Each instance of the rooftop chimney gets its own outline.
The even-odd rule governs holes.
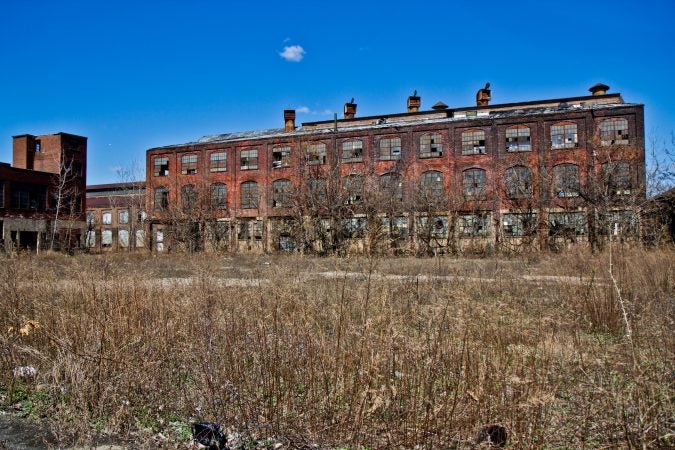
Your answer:
[[[287,132],[291,132],[295,130],[295,122],[296,114],[295,110],[284,110],[285,131]]]
[[[610,87],[606,85],[601,83],[597,83],[589,89],[593,96],[605,95],[606,91],[610,89]]]
[[[491,83],[487,82],[484,88],[478,90],[476,97],[476,102],[477,106],[488,106],[490,99],[491,101],[491,95],[490,84]]]
[[[409,96],[407,100],[407,108],[408,112],[418,112],[421,105],[421,98],[417,95],[417,91],[415,90],[412,96]]]
[[[344,104],[344,118],[347,119],[353,119],[355,116],[357,108],[357,104],[353,102],[355,101],[353,97],[350,102]]]
[[[440,102],[438,102],[432,106],[432,109],[437,111],[444,110],[448,109],[448,105],[445,104],[445,103],[438,101]]]

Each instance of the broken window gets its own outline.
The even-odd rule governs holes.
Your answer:
[[[95,214],[92,212],[87,212],[86,215],[86,222],[89,229],[93,228],[93,227],[95,223]]]
[[[110,212],[103,212],[102,215],[102,224],[107,225],[113,224],[112,223],[112,213]]]
[[[441,172],[433,171],[427,171],[422,174],[421,182],[421,186],[423,194],[430,197],[439,198],[443,196],[444,192],[444,184],[443,175]]]
[[[154,168],[153,172],[154,176],[169,176],[169,157],[154,157]]]
[[[482,130],[469,130],[462,132],[461,136],[462,140],[462,154],[466,155],[475,154],[486,154],[485,137],[485,132]]]
[[[281,179],[273,182],[272,187],[273,191],[272,200],[272,208],[286,208],[291,206],[291,184],[290,180],[285,179]]]
[[[585,232],[586,214],[582,212],[555,212],[553,213],[549,213],[549,236],[568,236],[583,235]]]
[[[240,195],[240,203],[242,209],[254,209],[258,208],[258,184],[253,181],[248,181],[241,184]]]
[[[227,194],[226,185],[222,183],[215,183],[211,185],[211,205],[212,209],[227,209]]]
[[[400,159],[401,153],[401,138],[383,138],[379,140],[380,158],[382,160],[393,160]]]
[[[11,182],[10,186],[11,198],[10,208],[15,209],[19,209],[40,211],[44,211],[46,208],[47,187],[42,185],[23,183]]]
[[[263,234],[263,225],[262,220],[247,220],[239,223],[238,226],[238,234],[237,236],[238,240],[242,240],[245,241],[253,239],[258,240],[262,240]]]
[[[400,174],[394,172],[383,174],[380,178],[380,184],[381,190],[387,198],[390,198],[395,200],[402,201],[403,199],[402,179]]]
[[[381,222],[383,227],[386,231],[390,238],[395,239],[406,239],[408,236],[408,222],[407,218],[402,216],[396,217],[385,217],[387,216],[381,218]]]
[[[224,151],[219,151],[210,154],[210,172],[222,172],[227,170],[227,153]]]
[[[344,230],[346,235],[350,238],[360,238],[365,235],[366,227],[366,217],[352,217],[351,218],[343,219],[342,224]]]
[[[625,119],[613,118],[611,119],[605,120],[600,123],[600,129],[601,145],[605,146],[610,145],[628,145],[629,143],[628,121]]]
[[[532,177],[530,169],[524,166],[514,166],[506,169],[506,177],[507,197],[512,199],[523,198],[529,198],[532,194]]]
[[[258,168],[258,149],[251,149],[249,150],[241,150],[240,167],[241,170],[253,170]]]
[[[605,187],[609,196],[631,195],[631,184],[630,164],[626,162],[611,162],[602,164],[603,178],[605,182]]]
[[[638,232],[638,216],[634,211],[624,210],[618,211],[611,211],[601,215],[600,218],[600,234],[609,235],[616,237],[625,236],[636,236]]]
[[[307,164],[312,165],[322,165],[326,163],[326,145],[323,143],[313,143],[307,145],[306,149],[307,159]]]
[[[159,187],[155,189],[154,202],[154,208],[159,211],[164,210],[168,207],[169,203],[169,191],[164,187]]]
[[[129,220],[129,214],[128,210],[122,210],[118,212],[118,223],[121,224],[128,224]]]
[[[578,146],[577,129],[577,125],[573,123],[564,123],[551,126],[551,148],[553,149],[574,148]]]
[[[362,141],[358,140],[348,141],[342,143],[342,162],[359,162],[363,161],[363,146]]]
[[[363,177],[359,175],[351,175],[344,177],[344,187],[346,194],[345,204],[354,204],[361,203],[363,199]]]
[[[113,237],[113,235],[112,230],[108,229],[103,229],[101,233],[101,243],[102,247],[107,248],[108,248],[112,247]]]
[[[291,163],[291,147],[286,146],[284,147],[277,147],[273,149],[272,154],[272,168],[279,168],[290,167]]]
[[[314,205],[322,203],[326,200],[327,196],[327,188],[325,179],[320,179],[310,178],[307,183],[308,192],[308,196]]]
[[[486,213],[478,213],[476,214],[463,214],[459,216],[459,229],[460,235],[472,237],[487,236],[490,230],[489,223],[490,216]]]
[[[580,186],[578,165],[573,164],[561,164],[553,167],[553,189],[556,196],[561,198],[568,197],[578,197],[580,194]]]
[[[418,228],[418,232],[422,238],[431,238],[440,239],[448,237],[448,216],[435,216],[433,217],[419,217],[417,221]]]
[[[531,149],[530,127],[522,126],[507,127],[505,136],[506,140],[506,151],[511,152],[530,151]]]
[[[184,212],[189,212],[193,210],[197,207],[197,192],[195,186],[191,184],[183,186],[181,190],[181,196],[182,208]]]
[[[503,224],[502,228],[504,236],[511,237],[516,237],[527,236],[535,234],[537,228],[536,215],[529,213],[511,213],[503,215]]]
[[[477,169],[468,169],[463,172],[463,188],[464,196],[468,199],[484,199],[486,196],[486,170],[475,168]]]
[[[185,155],[181,157],[181,174],[197,174],[197,155]]]
[[[287,233],[281,233],[279,236],[279,243],[278,250],[285,252],[291,252],[295,251],[296,247],[296,243],[292,236]]]
[[[124,248],[128,248],[129,246],[129,231],[125,229],[121,229],[119,230],[118,231],[118,242],[120,247]]]
[[[426,158],[443,157],[443,148],[441,136],[438,132],[433,134],[427,134],[420,137],[419,158]]]

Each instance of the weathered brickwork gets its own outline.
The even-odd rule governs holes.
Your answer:
[[[204,194],[215,184],[224,184],[226,191],[226,207],[212,211],[213,216],[234,225],[246,219],[262,220],[265,234],[254,248],[268,251],[279,247],[272,237],[272,219],[297,215],[297,204],[287,208],[275,206],[274,181],[289,180],[295,194],[311,178],[348,177],[353,174],[377,181],[384,174],[399,174],[402,184],[403,202],[411,213],[405,214],[409,231],[415,227],[415,217],[420,216],[415,194],[427,173],[439,173],[442,178],[443,200],[433,209],[460,227],[459,236],[466,233],[466,220],[459,216],[480,213],[489,215],[490,232],[476,232],[488,246],[504,241],[505,216],[526,212],[536,218],[536,245],[542,247],[552,233],[548,212],[585,213],[590,201],[598,202],[598,178],[607,173],[607,164],[628,163],[631,187],[623,189],[624,198],[613,196],[611,202],[618,207],[630,198],[644,198],[645,171],[643,105],[625,103],[619,94],[609,94],[596,88],[590,96],[496,105],[489,105],[490,90],[479,90],[482,106],[449,109],[437,104],[432,111],[416,111],[416,97],[406,113],[361,118],[351,115],[357,108],[352,102],[345,106],[349,119],[308,123],[295,127],[293,110],[284,113],[285,128],[255,132],[208,136],[192,143],[150,149],[147,153],[147,204],[155,225],[166,228],[168,215],[184,206],[183,194],[187,185]],[[513,195],[513,173],[526,174],[525,169],[530,172],[526,195]],[[249,181],[257,184],[258,207],[242,204],[242,187],[249,188]],[[306,147],[312,144],[325,144],[326,163],[314,165]],[[212,153],[226,153],[226,164],[213,170]],[[229,235],[230,249],[250,248],[250,242],[241,248],[233,232]],[[158,205],[158,187],[168,191],[166,205]],[[280,161],[280,148],[290,148],[291,156]],[[586,221],[584,230],[576,230],[582,242],[591,222]],[[400,140],[400,147],[390,148],[387,139]],[[414,232],[409,234],[410,248],[416,247]],[[258,166],[249,163],[256,149]],[[154,165],[166,157],[166,166]],[[377,183],[369,183],[369,189],[377,189]],[[617,134],[610,142],[608,133]],[[354,207],[355,214],[366,213]]]

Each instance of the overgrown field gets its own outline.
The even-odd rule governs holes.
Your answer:
[[[0,259],[0,402],[27,416],[46,419],[60,440],[86,442],[100,432],[137,439],[162,432],[165,448],[188,448],[190,421],[207,419],[243,433],[251,442],[268,438],[292,449],[315,443],[321,448],[471,448],[481,427],[498,423],[508,428],[510,448],[671,448],[675,445],[673,395],[675,376],[674,358],[675,250],[615,250],[611,260],[616,287],[609,276],[609,255],[578,252],[525,259],[389,258],[221,257],[210,255],[156,257],[132,255],[87,256],[31,255]],[[35,377],[14,377],[14,367],[31,366],[38,370]]]

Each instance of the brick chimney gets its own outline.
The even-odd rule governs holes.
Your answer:
[[[353,97],[350,102],[344,104],[344,118],[347,119],[353,119],[355,116],[357,108],[357,104],[353,102],[355,101]]]
[[[477,106],[488,106],[490,99],[491,101],[491,95],[490,84],[491,83],[487,82],[484,88],[478,90],[476,97],[476,102]]]
[[[598,96],[607,94],[606,93],[606,91],[610,89],[610,87],[606,85],[601,83],[597,83],[589,89],[593,96]]]
[[[295,110],[284,110],[285,132],[291,132],[295,130],[295,122],[296,114]]]
[[[408,112],[418,112],[421,105],[421,97],[417,96],[417,91],[415,90],[412,96],[409,96],[407,100],[407,108]]]

